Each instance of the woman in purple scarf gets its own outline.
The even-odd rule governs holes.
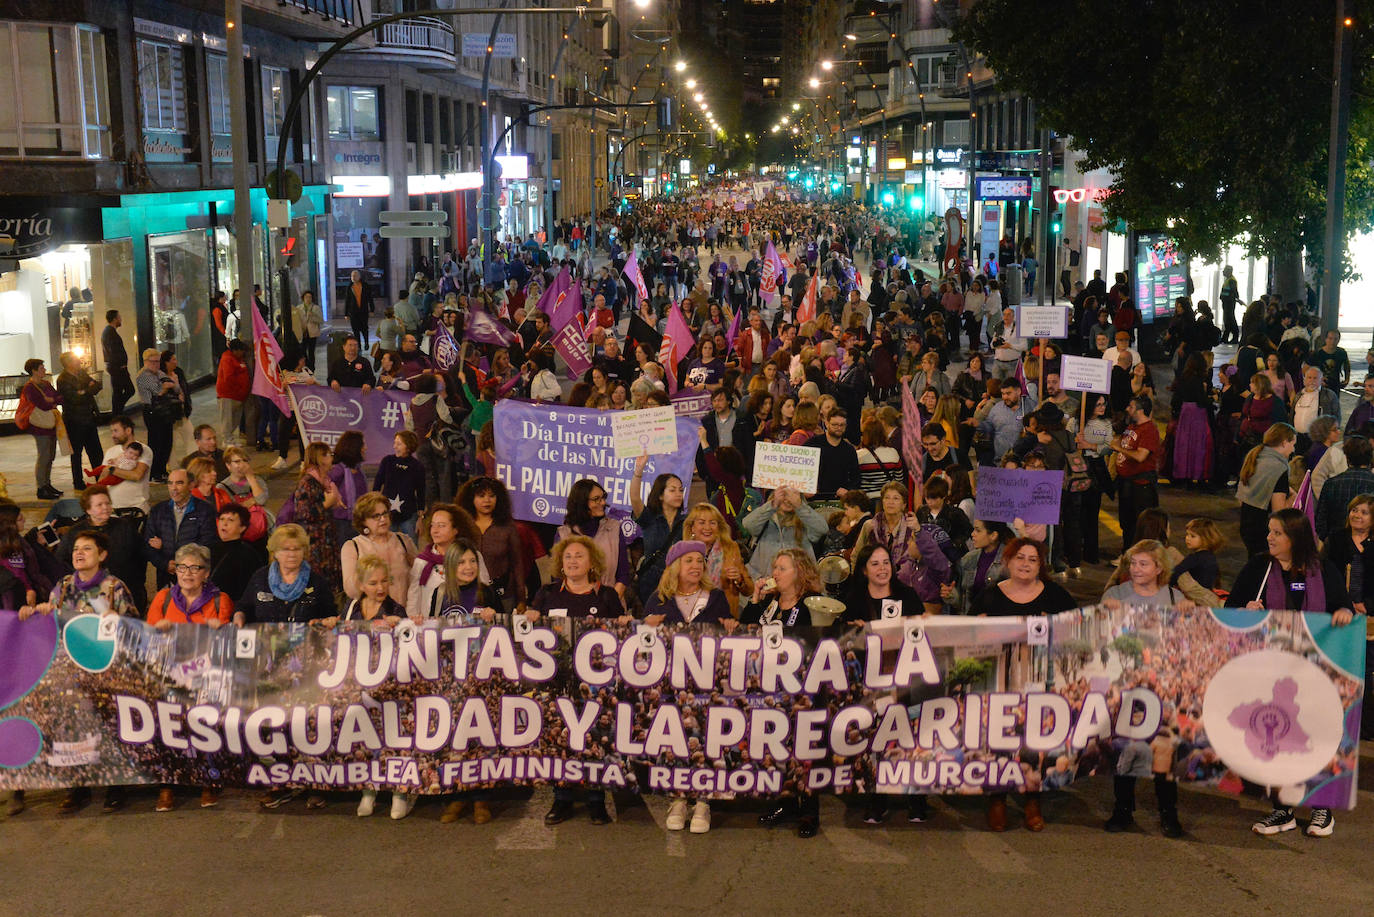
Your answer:
[[[1237,575],[1226,603],[1227,607],[1242,607],[1253,610],[1280,609],[1330,615],[1332,626],[1342,627],[1351,623],[1353,616],[1345,583],[1334,563],[1319,557],[1311,524],[1302,511],[1290,508],[1277,511],[1269,516],[1267,539],[1268,554],[1253,556]],[[1273,812],[1251,826],[1254,832],[1268,836],[1295,829],[1297,825],[1293,807],[1273,796]],[[1310,836],[1328,836],[1334,831],[1334,819],[1329,808],[1314,807],[1305,833]]]

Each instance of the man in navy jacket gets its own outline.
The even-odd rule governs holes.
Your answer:
[[[209,548],[216,540],[215,509],[208,503],[192,495],[188,472],[184,469],[175,469],[168,473],[169,499],[156,504],[151,509],[144,528],[144,553],[156,571],[158,589],[165,588],[172,580],[173,558],[178,548],[188,544],[197,544]]]

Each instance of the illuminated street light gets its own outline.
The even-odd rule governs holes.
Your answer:
[[[704,94],[698,92],[693,95],[693,100],[698,103],[702,102],[704,98]]]
[[[801,107],[799,103],[794,102],[791,107],[793,111],[799,111]]]
[[[857,35],[850,33],[845,33],[843,37],[850,41],[857,41],[858,39]]]
[[[686,67],[686,62],[682,60],[678,60],[674,65],[676,72],[681,72],[685,71]]]
[[[695,79],[688,79],[685,83],[686,88],[690,90],[695,89],[697,84]]]
[[[827,59],[820,61],[820,65],[824,70],[828,71],[832,70],[834,65],[832,60]]]
[[[812,89],[819,88],[820,84],[820,80],[816,77],[812,77],[809,81],[809,85]]]

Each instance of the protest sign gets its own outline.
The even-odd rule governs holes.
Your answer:
[[[554,782],[648,793],[777,796],[790,784],[815,792],[968,793],[1061,789],[1090,773],[1112,775],[1121,756],[1167,762],[1175,779],[1238,793],[1243,782],[1286,788],[1289,804],[1348,808],[1355,805],[1364,656],[1364,618],[1344,628],[1314,625],[1298,612],[1124,607],[1069,611],[1043,619],[942,616],[877,621],[835,635],[808,628],[789,629],[776,638],[746,624],[727,634],[713,625],[659,626],[591,619],[548,619],[531,628],[504,617],[487,627],[463,608],[400,635],[358,620],[329,628],[267,623],[246,629],[177,625],[165,632],[127,617],[102,641],[93,614],[18,620],[15,611],[0,612],[0,789],[146,784],[335,790],[379,789],[428,794]],[[1032,643],[1029,620],[1045,623]]]
[[[593,365],[588,350],[588,345],[584,330],[577,321],[571,321],[553,336],[552,342],[556,351],[563,359],[567,367],[567,374],[570,379],[578,379]]]
[[[1060,388],[1065,391],[1091,392],[1109,394],[1112,364],[1102,358],[1088,358],[1063,355],[1061,359],[1060,380]]]
[[[817,487],[820,459],[820,448],[776,443],[757,442],[755,446],[754,467],[752,486],[762,489],[774,489],[780,487],[791,487],[804,494],[815,494]]]
[[[395,434],[412,426],[409,414],[413,394],[405,391],[376,389],[364,394],[361,389],[342,388],[337,392],[326,386],[293,384],[288,387],[303,440],[307,443],[321,442],[334,447],[342,433],[351,430],[363,432],[367,449],[373,463],[393,452]]]
[[[642,455],[661,455],[677,452],[677,427],[675,410],[670,406],[629,411],[612,412],[612,429],[613,445],[616,459],[632,459]]]
[[[683,389],[671,397],[671,404],[678,416],[700,419],[711,411],[711,392],[692,389]]]
[[[1016,308],[1017,316],[1017,332],[1019,336],[1027,338],[1044,338],[1061,339],[1067,337],[1067,326],[1069,311],[1066,307],[1050,306],[1039,307],[1031,306],[1021,306]]]
[[[1028,524],[1058,525],[1064,472],[1021,469],[1010,469],[982,466],[977,470],[977,489],[975,515],[978,520],[1003,522],[1009,524],[1018,518]]]
[[[615,457],[612,421],[618,412],[501,400],[494,406],[497,476],[509,487],[514,518],[537,522],[558,523],[563,520],[567,494],[573,483],[586,477],[595,480],[607,490],[608,505],[630,511],[630,491],[634,459]],[[685,482],[691,480],[698,443],[699,422],[683,417],[676,417],[677,447],[675,453],[650,456],[642,475],[641,498],[646,498],[656,476],[669,472]]]

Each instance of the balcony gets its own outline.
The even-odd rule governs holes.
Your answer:
[[[452,70],[455,63],[455,35],[453,27],[446,21],[438,18],[417,16],[385,25],[375,32],[375,46],[359,50],[363,53],[393,57],[401,56],[421,69]],[[371,17],[374,22],[387,14],[378,13]]]
[[[318,42],[332,41],[342,37],[369,18],[369,12],[374,4],[373,0],[244,0],[244,17],[247,24],[281,35],[299,40]],[[224,7],[222,0],[184,0],[184,4],[223,17]],[[370,39],[365,38],[359,43],[370,46]]]

